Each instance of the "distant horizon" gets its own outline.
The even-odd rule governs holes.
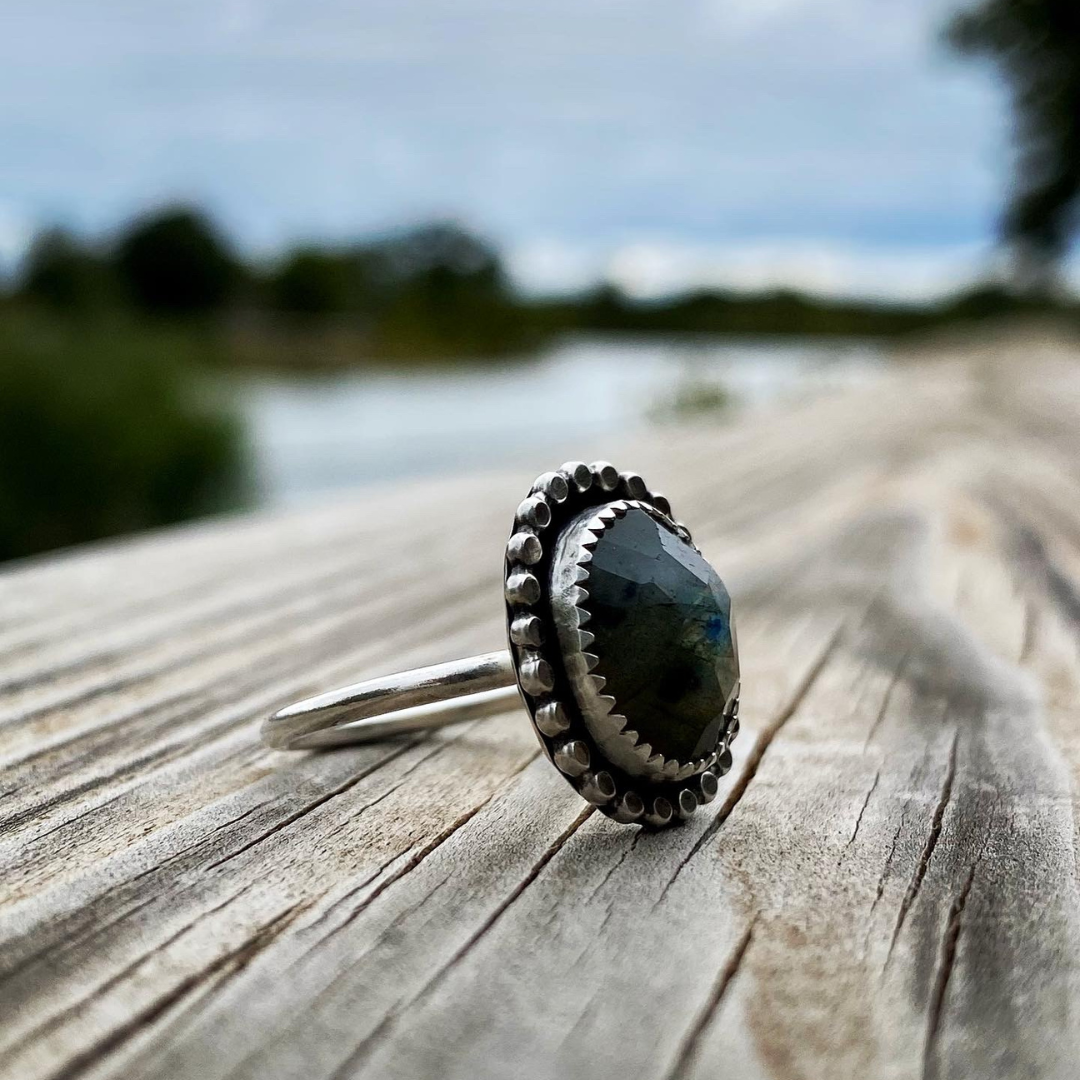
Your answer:
[[[17,281],[35,236],[54,229],[65,230],[89,247],[105,249],[132,223],[164,211],[182,208],[206,215],[238,259],[254,269],[268,271],[291,251],[311,247],[340,252],[383,240],[419,227],[438,224],[455,225],[493,246],[515,291],[526,301],[570,299],[604,287],[615,287],[630,300],[663,302],[696,292],[717,292],[750,297],[776,291],[787,291],[825,302],[871,302],[915,306],[947,300],[985,286],[1003,283],[1000,254],[993,246],[954,255],[952,272],[921,277],[922,288],[908,291],[878,287],[849,291],[824,285],[831,266],[835,280],[842,281],[843,255],[808,246],[801,250],[784,248],[728,249],[725,253],[682,250],[683,266],[663,246],[637,242],[614,254],[605,266],[594,266],[590,274],[581,262],[577,275],[556,277],[544,274],[544,252],[505,251],[489,233],[458,217],[393,223],[341,239],[297,237],[272,250],[247,250],[209,210],[192,202],[165,202],[149,206],[93,234],[58,222],[46,223],[32,233],[16,264],[0,269],[0,289]],[[910,265],[878,259],[879,282],[890,274],[897,281],[906,270],[925,271],[923,264]],[[1077,275],[1066,277],[1066,289],[1079,293]],[[789,271],[800,262],[807,272],[803,280]],[[847,252],[849,269],[859,254]],[[679,269],[692,271],[679,276]]]
[[[11,106],[0,119],[0,264],[10,274],[36,229],[56,223],[93,236],[152,206],[179,201],[203,207],[251,258],[268,257],[300,241],[347,243],[386,229],[432,219],[456,219],[498,245],[514,282],[530,296],[560,295],[608,280],[636,297],[664,296],[704,286],[747,291],[787,287],[821,297],[927,302],[981,280],[994,265],[996,221],[1009,157],[1004,102],[988,71],[947,57],[937,35],[960,0],[679,0],[660,9],[648,0],[554,0],[542,10],[508,9],[494,0],[319,0],[193,0],[183,5],[141,5],[132,0],[104,0],[90,9],[74,0],[17,0],[0,46],[0,83]],[[1080,267],[1072,259],[1069,279],[1080,285]]]

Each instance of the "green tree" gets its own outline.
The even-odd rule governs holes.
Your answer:
[[[333,316],[356,310],[363,306],[367,274],[360,254],[336,252],[313,247],[302,247],[290,253],[271,275],[268,283],[270,305],[277,310],[306,317]]]
[[[385,353],[454,356],[492,354],[528,347],[534,342],[535,328],[511,289],[495,248],[454,224],[434,224],[407,231],[380,242],[371,249],[378,308],[374,323],[375,348]]]
[[[83,314],[99,310],[109,304],[114,288],[110,268],[101,256],[62,227],[43,230],[33,241],[21,271],[18,292],[23,298],[58,309]]]
[[[234,297],[241,278],[241,268],[225,241],[206,217],[191,209],[177,206],[134,222],[120,239],[115,251],[115,263],[118,278],[133,302],[142,310],[157,315],[202,315],[221,309]]]
[[[1053,284],[1056,270],[1071,241],[1080,204],[1080,4],[1075,0],[983,0],[956,16],[948,28],[948,39],[961,53],[991,58],[1010,93],[1016,149],[1014,175],[1001,224],[1002,238],[1012,251],[1017,284],[1037,292]]]

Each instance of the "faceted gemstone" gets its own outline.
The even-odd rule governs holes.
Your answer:
[[[638,732],[640,742],[649,742],[655,751],[686,763],[714,750],[721,731],[723,708],[738,678],[737,650],[732,630],[730,597],[721,579],[706,560],[675,533],[640,508],[632,508],[603,532],[594,550],[585,587],[589,595],[582,605],[589,614],[587,629],[596,636],[589,649],[600,658],[595,672],[608,680],[602,692],[615,697],[615,711],[627,717],[627,728]]]

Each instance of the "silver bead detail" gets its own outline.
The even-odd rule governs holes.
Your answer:
[[[602,489],[609,492],[614,491],[618,485],[619,481],[619,473],[612,464],[602,461],[598,461],[591,464],[592,471]]]
[[[570,719],[561,703],[552,701],[545,704],[536,710],[534,719],[537,729],[547,737],[556,737],[570,728]]]
[[[640,819],[644,815],[645,806],[641,797],[632,791],[628,791],[618,798],[613,815],[614,819],[622,823],[631,823]]]
[[[569,494],[569,484],[567,478],[558,472],[549,472],[543,474],[536,479],[532,486],[533,492],[541,492],[557,503],[565,501]]]
[[[651,808],[647,812],[644,819],[647,824],[657,828],[666,826],[670,823],[674,813],[673,808],[669,800],[662,796],[654,798]]]
[[[576,486],[579,492],[584,492],[592,486],[593,480],[593,475],[586,463],[579,462],[566,462],[560,468],[559,472],[566,476],[570,482]]]
[[[538,537],[532,533],[521,532],[513,535],[507,545],[507,556],[510,561],[527,565],[533,565],[541,559],[543,554],[543,547]]]
[[[714,800],[718,792],[718,778],[713,772],[707,771],[701,774],[697,781],[697,789],[696,794],[699,800],[703,804],[708,804]]]
[[[535,604],[541,597],[541,586],[539,581],[533,574],[518,570],[511,573],[506,581],[505,595],[508,602],[528,605]]]
[[[553,755],[555,764],[564,774],[574,777],[583,775],[587,772],[590,762],[590,755],[588,747],[582,740],[572,740],[563,744],[555,750]]]
[[[620,478],[623,489],[626,493],[627,497],[637,500],[642,500],[649,494],[645,483],[641,476],[635,473],[625,472],[621,474]]]
[[[516,516],[518,521],[537,529],[547,528],[551,521],[551,507],[542,495],[532,495],[519,505]]]
[[[604,771],[594,773],[585,773],[581,778],[580,793],[586,800],[595,805],[602,805],[610,801],[614,798],[616,790],[614,780],[608,772]]]
[[[551,691],[554,687],[554,675],[550,664],[541,657],[533,655],[522,660],[519,670],[519,678],[521,686],[529,695],[534,697]]]
[[[680,819],[685,820],[689,818],[697,809],[699,804],[696,795],[688,788],[683,788],[678,795],[676,807],[676,813]]]
[[[510,631],[510,638],[515,645],[539,647],[543,642],[543,622],[536,615],[518,615],[511,624]]]

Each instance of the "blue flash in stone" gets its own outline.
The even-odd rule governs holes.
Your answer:
[[[627,718],[626,727],[663,756],[687,763],[713,752],[722,733],[723,712],[739,678],[737,649],[732,631],[730,596],[718,574],[700,554],[666,524],[639,507],[632,507],[600,534],[588,565],[587,598],[581,605],[588,615],[587,626],[595,639],[589,650],[599,657],[595,672],[606,680],[604,693],[614,696],[617,712]]]

